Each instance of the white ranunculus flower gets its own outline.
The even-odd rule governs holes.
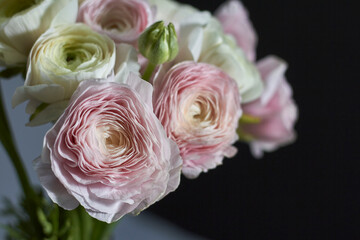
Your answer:
[[[76,19],[78,7],[78,0],[0,0],[0,65],[10,66],[25,65],[30,51],[37,38],[49,28],[65,23],[74,23]]]
[[[27,107],[27,113],[31,115],[29,125],[37,125],[46,123],[57,119],[61,115],[73,93],[76,89],[81,81],[92,79],[104,79],[114,73],[114,67],[117,74],[128,74],[129,70],[137,72],[138,68],[135,50],[130,46],[125,44],[119,45],[117,49],[114,42],[109,37],[98,34],[85,25],[80,24],[67,24],[55,27],[50,29],[42,35],[36,42],[30,53],[26,77],[24,85],[16,89],[15,93],[12,100],[12,105],[15,106],[27,100],[30,100]]]
[[[243,103],[252,101],[258,98],[263,91],[263,84],[259,73],[255,65],[248,60],[244,52],[236,43],[232,36],[223,34],[219,34],[222,30],[217,29],[216,25],[219,23],[215,21],[212,23],[208,24],[204,30],[204,37],[202,49],[198,61],[213,64],[219,67],[235,80],[237,82]],[[208,40],[212,38],[216,39],[215,43]],[[212,43],[212,45],[206,45],[206,43]]]
[[[191,5],[181,4],[175,1],[169,0],[148,0],[150,4],[154,5],[156,8],[156,19],[157,21],[162,20],[166,22],[172,22],[174,25],[177,30],[181,22],[185,19],[186,19],[195,13],[199,11]]]
[[[237,46],[233,38],[229,35],[224,34],[221,26],[217,20],[212,17],[208,12],[198,12],[191,17],[181,22],[179,38],[180,52],[176,61],[192,60],[212,64],[220,68],[237,82],[243,103],[249,102],[259,97],[263,90],[263,84],[256,68],[246,57],[241,48]]]

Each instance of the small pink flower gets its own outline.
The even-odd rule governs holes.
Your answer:
[[[222,25],[225,33],[232,35],[235,39],[239,47],[241,47],[250,61],[255,61],[256,57],[256,52],[257,36],[253,26],[248,16],[248,12],[240,1],[236,0],[230,0],[219,7],[215,14],[218,19]]]
[[[270,56],[256,63],[265,85],[265,89],[259,100],[243,105],[244,116],[249,116],[260,121],[257,123],[242,123],[240,126],[241,131],[247,135],[252,139],[250,145],[252,152],[255,157],[260,157],[263,155],[263,151],[272,151],[283,145],[288,144],[294,141],[296,137],[294,129],[294,124],[297,118],[297,108],[292,98],[292,89],[285,79],[284,74],[287,68],[286,63],[278,58]]]
[[[163,125],[167,133],[178,145],[184,162],[183,167],[183,171],[184,175],[190,178],[195,178],[201,173],[213,168],[222,163],[223,157],[231,157],[235,155],[237,151],[236,147],[231,146],[237,139],[236,128],[241,115],[240,98],[238,88],[236,82],[215,66],[204,63],[186,62],[182,62],[172,67],[163,78],[156,79],[154,85],[154,111]]]
[[[78,21],[83,22],[88,25],[96,31],[102,34],[108,35],[111,38],[117,43],[127,43],[135,45],[139,36],[153,21],[154,16],[153,11],[149,4],[146,0],[86,0],[80,5],[78,16]]]
[[[168,138],[161,124],[153,112],[152,105],[152,86],[134,75],[130,75],[128,79],[128,85],[113,82],[89,81],[82,82],[71,99],[68,107],[65,112],[45,136],[43,152],[40,158],[35,161],[35,167],[41,182],[52,200],[63,208],[71,210],[77,207],[79,203],[85,208],[90,215],[102,221],[113,222],[130,212],[137,213],[159,200],[170,192],[175,190],[179,184],[182,163],[178,147],[173,141]]]

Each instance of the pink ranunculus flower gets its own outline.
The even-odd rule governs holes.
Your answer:
[[[257,35],[251,22],[248,16],[248,12],[241,2],[237,0],[230,0],[220,6],[216,12],[215,15],[218,19],[223,27],[225,33],[232,35],[235,39],[239,47],[241,47],[245,53],[249,60],[254,62],[256,58],[256,53]]]
[[[177,144],[168,138],[160,122],[153,113],[152,102],[152,86],[131,73],[126,84],[114,82],[103,82],[92,80],[82,82],[72,97],[68,108],[51,129],[47,132],[41,157],[35,160],[35,168],[42,184],[53,201],[62,207],[69,210],[76,208],[80,203],[90,215],[102,221],[110,223],[116,221],[129,212],[136,214],[178,187],[180,179],[182,161]]]
[[[154,17],[154,10],[146,0],[85,0],[80,6],[77,20],[90,26],[94,30],[111,38],[117,43],[127,43],[135,45],[139,36],[147,27],[153,23]]]
[[[260,99],[243,105],[244,117],[245,120],[240,121],[239,132],[240,138],[246,138],[250,143],[250,147],[252,152],[255,157],[262,157],[264,151],[271,151],[275,150],[279,147],[290,143],[294,141],[296,137],[294,129],[294,125],[298,115],[297,107],[292,98],[292,91],[291,87],[285,79],[284,74],[287,68],[287,64],[282,60],[273,56],[268,56],[257,63],[257,67],[260,72],[265,85],[265,89]],[[246,117],[251,120],[246,122]]]
[[[183,167],[183,174],[189,178],[195,178],[201,173],[213,168],[222,163],[224,157],[232,157],[236,154],[237,149],[231,145],[237,140],[236,130],[241,113],[240,96],[236,82],[232,79],[220,69],[212,65],[204,63],[188,62],[183,62],[174,66],[168,71],[164,77],[156,79],[154,83],[154,94],[153,98],[154,106],[154,111],[163,125],[167,133],[178,145],[184,162]]]

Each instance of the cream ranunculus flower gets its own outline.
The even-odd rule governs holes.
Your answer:
[[[138,69],[135,50],[130,45],[122,44],[116,49],[115,43],[109,37],[98,34],[85,25],[80,24],[66,24],[50,29],[41,36],[35,44],[30,53],[26,79],[24,85],[16,89],[12,102],[13,107],[27,100],[30,100],[26,109],[27,113],[31,115],[29,125],[39,125],[55,120],[60,116],[67,105],[69,100],[81,81],[92,79],[104,79],[113,73],[114,67],[119,70],[119,74],[124,74],[129,67],[136,72]],[[130,63],[126,68],[123,63]]]
[[[74,23],[76,19],[78,7],[78,0],[0,0],[0,65],[10,66],[25,65],[30,51],[37,38],[49,28],[65,23]]]

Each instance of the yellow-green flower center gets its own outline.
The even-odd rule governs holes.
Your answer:
[[[77,69],[78,66],[84,62],[85,62],[91,58],[92,54],[92,53],[80,48],[76,49],[77,48],[68,48],[66,49],[65,49],[63,57],[64,57],[64,65],[65,65],[67,69],[69,69],[73,71]]]

